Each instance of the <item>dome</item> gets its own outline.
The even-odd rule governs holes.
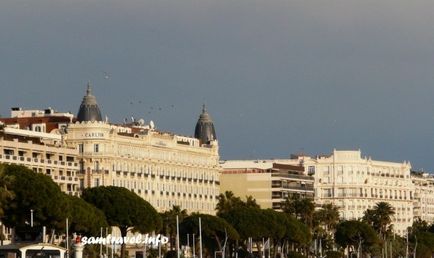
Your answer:
[[[212,141],[217,140],[214,125],[212,120],[206,109],[205,105],[203,105],[203,109],[198,120],[195,128],[195,132],[194,137],[198,139],[199,139],[201,144],[208,144]]]
[[[84,96],[78,112],[77,119],[79,122],[88,121],[102,121],[102,118],[100,110],[96,100],[96,97],[92,95],[90,82],[89,84],[88,82],[87,88],[86,95]]]

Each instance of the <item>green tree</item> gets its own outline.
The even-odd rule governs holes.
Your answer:
[[[351,247],[356,253],[360,248],[368,253],[370,248],[381,243],[374,229],[368,224],[360,221],[351,220],[349,221],[344,221],[338,224],[336,228],[335,236],[335,240],[337,244],[344,248]]]
[[[256,208],[242,207],[237,207],[239,208],[234,208],[224,213],[220,214],[220,217],[224,218],[228,222],[234,227],[239,234],[241,238],[245,240],[251,237],[255,239],[260,239],[263,237],[268,237],[269,230],[264,222],[268,220],[264,213],[260,209]]]
[[[411,228],[412,232],[416,233],[417,232],[426,232],[430,231],[430,226],[426,221],[422,220],[419,218],[418,218],[414,220]]]
[[[363,220],[372,226],[380,235],[384,240],[386,236],[386,235],[390,230],[390,226],[392,221],[392,217],[395,213],[394,209],[389,203],[385,202],[380,202],[375,205],[373,209],[370,209],[366,210],[364,215]]]
[[[246,202],[242,201],[240,197],[235,196],[232,191],[227,191],[223,194],[218,195],[218,202],[216,206],[217,214],[218,215],[222,214],[236,208],[242,207],[259,208],[259,205],[257,204],[255,198],[254,200],[252,196],[247,196],[246,198]]]
[[[178,216],[179,222],[180,223],[182,222],[184,218],[188,215],[186,209],[182,210],[180,207],[175,205],[172,209],[160,214],[162,219],[162,230],[161,230],[164,235],[168,235],[170,240],[170,246],[171,250],[173,250],[175,246],[176,234],[176,216]]]
[[[432,257],[432,253],[434,252],[434,234],[430,232],[422,231],[420,231],[415,234],[412,238],[413,245],[416,250],[416,257],[423,257],[423,258],[427,257]],[[417,246],[415,246],[416,240],[417,238]]]
[[[314,216],[315,219],[317,223],[325,229],[325,231],[329,233],[334,231],[334,230],[336,226],[339,222],[339,216],[340,218],[338,207],[332,204],[324,204],[319,210],[315,211]]]
[[[13,190],[12,192],[10,188],[11,185],[12,177],[5,174],[5,166],[7,165],[0,164],[0,218],[3,217],[4,213],[4,207],[8,201],[12,199],[14,196]]]
[[[57,184],[55,184],[47,175],[38,174],[23,166],[11,165],[6,165],[3,169],[4,176],[8,178],[11,192],[12,190],[14,194],[14,198],[5,203],[4,208],[4,213],[8,216],[3,216],[2,220],[7,227],[22,227],[30,222],[30,218],[31,210],[33,210],[35,227],[43,226],[47,226],[48,229],[63,230],[65,226],[65,221],[67,214],[67,201]]]
[[[180,226],[180,234],[184,237],[187,233],[190,234],[194,233],[197,236],[199,236],[199,216],[201,220],[203,244],[207,250],[209,254],[213,256],[215,250],[222,250],[224,243],[226,235],[229,240],[238,240],[239,236],[238,232],[225,220],[219,217],[205,214],[200,214],[196,213],[184,219]]]
[[[285,224],[286,231],[285,235],[286,234],[285,238],[290,242],[288,243],[294,243],[303,248],[308,246],[311,243],[312,237],[310,230],[305,224],[295,218],[291,216],[287,215]]]
[[[100,234],[100,229],[108,226],[104,213],[91,204],[78,197],[65,194],[65,199],[66,197],[68,201],[69,213],[69,231],[77,233],[84,235],[88,235],[95,236]]]
[[[119,228],[122,237],[126,237],[128,230],[136,231],[142,233],[150,232],[159,229],[161,226],[161,218],[155,209],[146,201],[134,193],[123,187],[105,186],[90,188],[84,190],[82,196],[83,199],[103,211],[110,226],[115,226]],[[125,243],[123,243],[121,247],[121,258],[125,257]]]
[[[322,207],[314,212],[313,227],[314,234],[317,241],[321,241],[321,245],[323,250],[332,250],[334,246],[334,239],[333,239],[336,226],[339,221],[339,210],[335,205],[331,204],[323,204]]]
[[[312,199],[308,198],[303,198],[298,194],[294,194],[292,195],[287,197],[285,201],[283,203],[283,211],[288,214],[292,215],[299,219],[309,227],[312,228],[313,224],[313,218],[315,209],[315,205]]]

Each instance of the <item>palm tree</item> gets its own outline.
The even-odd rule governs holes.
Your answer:
[[[243,207],[256,208],[260,208],[255,199],[251,196],[246,196],[246,202],[242,201],[240,197],[235,196],[232,191],[227,191],[223,194],[218,195],[218,202],[216,206],[217,214],[218,215],[220,215],[230,211],[235,208]]]
[[[338,207],[332,204],[324,204],[320,210],[316,211],[314,216],[315,216],[318,221],[319,224],[324,226],[326,232],[329,233],[333,231],[339,221],[339,216],[340,218]]]
[[[373,210],[376,217],[376,224],[378,225],[374,225],[380,234],[380,235],[385,236],[386,233],[392,221],[392,217],[395,213],[394,209],[389,203],[385,202],[380,202],[375,205],[375,206]]]
[[[313,225],[313,219],[315,207],[315,205],[312,199],[308,198],[303,198],[299,196],[301,195],[295,194],[294,194],[286,199],[283,203],[282,208],[285,213],[292,215],[299,219],[309,227],[311,228]]]
[[[237,202],[241,202],[241,200],[240,198],[235,196],[232,191],[225,191],[224,195],[223,193],[218,196],[218,202],[216,206],[217,214],[221,214],[229,211],[234,207]]]
[[[363,220],[372,226],[377,232],[380,235],[381,239],[387,243],[387,234],[390,233],[392,225],[391,226],[392,217],[395,213],[394,209],[389,203],[385,202],[380,202],[375,205],[373,209],[366,210],[364,215]],[[384,254],[385,249],[381,250]]]
[[[324,204],[320,209],[315,211],[313,217],[313,231],[315,238],[316,236],[317,241],[321,241],[321,245],[323,249],[329,249],[333,247],[333,238],[336,227],[339,221],[339,214],[338,207],[332,204]]]

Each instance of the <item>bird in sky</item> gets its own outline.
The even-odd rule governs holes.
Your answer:
[[[104,77],[104,79],[109,79],[110,78],[110,74],[107,72],[103,71]]]

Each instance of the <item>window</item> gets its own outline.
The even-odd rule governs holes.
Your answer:
[[[94,186],[97,187],[101,184],[100,183],[99,178],[97,178],[96,177]]]
[[[322,196],[325,197],[332,197],[332,189],[322,189]]]
[[[99,152],[99,144],[94,144],[94,151],[95,153]]]
[[[308,166],[308,174],[311,175],[315,174],[315,166]]]
[[[83,172],[84,172],[84,161],[82,160],[81,159],[79,163],[80,165],[80,171]]]
[[[79,153],[83,153],[84,151],[84,144],[80,144],[78,145]]]

